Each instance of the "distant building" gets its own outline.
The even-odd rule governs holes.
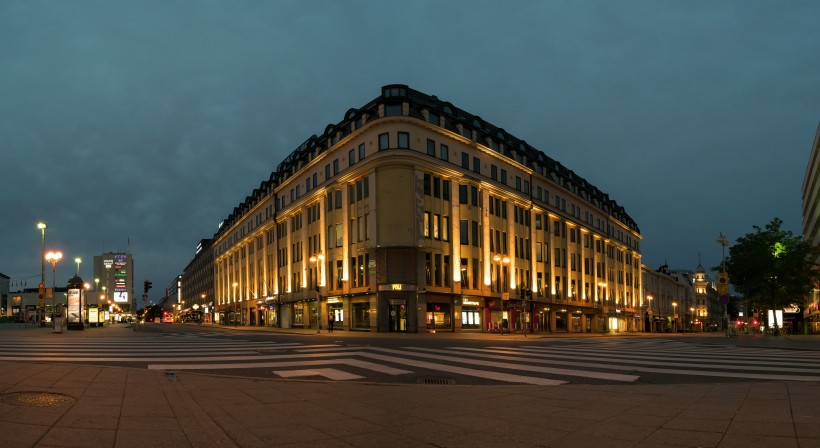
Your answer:
[[[214,306],[213,259],[211,248],[212,239],[203,239],[198,243],[194,257],[185,268],[181,277],[181,288],[184,304],[182,311],[182,319],[191,321],[208,323],[212,322]]]
[[[131,253],[108,252],[94,257],[93,278],[83,280],[91,285],[93,293],[89,295],[91,304],[97,303],[113,312],[131,313],[135,311],[134,282],[134,262]]]
[[[802,187],[802,194],[803,204],[802,208],[803,222],[802,231],[804,240],[811,242],[815,246],[820,245],[820,127],[819,125],[812,144],[808,165]],[[820,294],[816,286],[811,297],[807,298],[802,312],[803,318],[806,323],[808,332],[813,333],[820,333]]]

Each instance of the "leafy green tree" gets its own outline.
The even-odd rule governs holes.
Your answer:
[[[743,294],[752,308],[777,310],[795,304],[802,306],[820,278],[816,262],[820,253],[820,249],[799,237],[794,237],[791,231],[782,230],[782,220],[775,218],[763,228],[753,226],[755,231],[737,239],[736,243],[730,248],[726,263],[726,271],[735,290]]]

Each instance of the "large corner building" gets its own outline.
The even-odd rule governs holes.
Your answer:
[[[503,130],[444,101],[401,85],[383,86],[381,95],[361,108],[350,109],[339,124],[328,125],[320,135],[311,137],[290,154],[221,224],[212,241],[215,321],[220,323],[325,329],[332,314],[336,329],[388,332],[461,331],[607,332],[644,330],[639,228],[622,207],[602,191],[550,157]]]

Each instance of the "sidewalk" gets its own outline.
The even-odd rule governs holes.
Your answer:
[[[820,383],[755,383],[609,386],[569,385],[550,387],[524,386],[384,385],[357,383],[249,379],[178,372],[170,373],[128,368],[11,362],[0,362],[0,444],[4,447],[302,447],[308,444],[317,447],[666,447],[819,447],[820,439]]]

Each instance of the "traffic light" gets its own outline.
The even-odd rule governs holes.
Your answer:
[[[152,286],[152,282],[147,280],[145,280],[144,283],[144,293],[147,294],[148,290],[150,290]]]

